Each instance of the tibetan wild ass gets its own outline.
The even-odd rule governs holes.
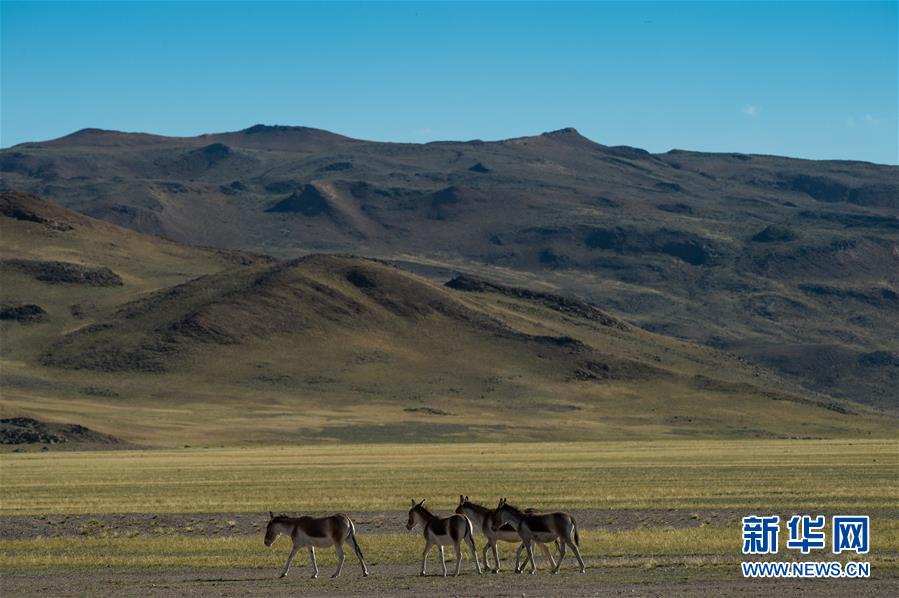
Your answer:
[[[497,545],[498,541],[521,544],[516,553],[515,571],[520,572],[528,565],[528,559],[519,565],[521,551],[524,547],[517,530],[509,524],[504,525],[498,530],[494,530],[490,521],[491,509],[475,503],[470,502],[469,497],[460,495],[460,502],[455,512],[467,516],[472,522],[475,528],[479,529],[487,539],[483,552],[484,569],[489,570],[488,550],[492,549],[495,562],[492,572],[497,574],[500,570],[500,562]],[[556,562],[546,544],[540,544],[551,564],[551,569],[555,569]],[[524,513],[531,514],[537,514],[536,510],[528,509]],[[557,539],[555,545],[560,546]]]
[[[553,573],[557,573],[560,569],[565,553],[566,545],[571,548],[579,562],[581,573],[585,572],[586,568],[579,551],[579,537],[577,527],[574,519],[571,515],[561,512],[541,514],[528,514],[508,504],[505,498],[499,501],[498,507],[490,514],[492,526],[495,531],[501,529],[503,525],[510,524],[518,530],[531,561],[531,574],[537,573],[533,553],[533,542],[550,542],[560,540],[560,556]]]
[[[434,545],[439,546],[444,578],[447,574],[445,559],[444,546],[452,544],[455,550],[456,564],[455,575],[459,576],[462,554],[461,545],[463,541],[467,542],[477,569],[478,574],[482,573],[474,543],[473,528],[471,521],[465,515],[455,514],[445,518],[438,517],[422,506],[424,501],[417,503],[412,499],[408,516],[407,529],[411,530],[417,525],[422,525],[425,544],[420,575],[424,576],[426,572],[426,564],[429,552]]]
[[[305,516],[294,518],[283,515],[276,516],[269,511],[270,519],[266,531],[264,543],[270,547],[281,534],[289,535],[294,545],[279,577],[286,577],[295,554],[304,546],[309,548],[313,569],[312,579],[318,577],[318,570],[315,553],[315,549],[334,545],[338,560],[337,569],[331,577],[336,578],[340,573],[345,560],[343,544],[349,541],[362,566],[363,576],[368,576],[369,572],[364,561],[363,555],[355,537],[355,526],[348,516],[341,514],[320,518]]]

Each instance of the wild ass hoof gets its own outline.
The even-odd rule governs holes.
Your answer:
[[[580,569],[580,573],[586,573],[586,569],[585,567]]]
[[[368,571],[364,571],[363,573],[363,577],[367,577],[369,576],[369,572]]]
[[[316,574],[315,572],[312,576],[311,574],[311,579],[316,579],[318,576],[317,572]]]
[[[535,569],[528,572],[532,575],[535,575],[537,571],[535,570],[537,569]]]

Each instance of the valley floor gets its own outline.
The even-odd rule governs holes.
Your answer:
[[[227,449],[137,450],[0,454],[0,593],[6,596],[347,595],[652,595],[834,595],[895,596],[899,587],[899,510],[895,502],[899,452],[893,440],[789,441],[683,441],[637,442],[404,445],[331,445]],[[549,576],[544,558],[538,556],[538,575],[516,575],[511,571],[512,545],[501,546],[503,572],[478,577],[466,557],[458,579],[438,578],[438,552],[431,552],[427,578],[417,577],[423,542],[419,531],[409,532],[404,528],[409,497],[426,498],[436,513],[452,512],[461,492],[488,505],[502,495],[524,506],[568,510],[577,518],[587,574],[579,574],[569,553],[559,575]],[[872,564],[869,580],[745,580],[740,576],[741,544],[740,517],[751,514],[779,514],[783,520],[795,514],[870,514],[872,552],[863,558],[820,551],[806,556],[783,548],[775,560],[866,560]],[[275,578],[290,548],[283,538],[267,549],[261,540],[270,509],[294,514],[345,511],[353,517],[372,576],[362,579],[356,561],[348,556],[341,579],[328,579],[335,565],[334,551],[318,549],[320,579],[310,580],[309,554],[300,552],[287,579]]]

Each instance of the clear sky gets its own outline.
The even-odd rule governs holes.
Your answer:
[[[632,145],[659,152],[674,148],[897,162],[897,2],[780,3],[425,3],[91,3],[1,2],[0,146],[53,138],[87,127],[183,135],[241,129],[256,123],[312,126],[366,139],[416,142],[443,139],[498,139],[572,126],[599,143]]]

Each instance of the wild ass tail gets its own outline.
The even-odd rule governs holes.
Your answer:
[[[357,542],[355,532],[356,532],[354,523],[350,518],[345,516],[349,525],[349,539],[355,553],[360,562],[364,576],[368,576],[369,574],[361,548]]]

